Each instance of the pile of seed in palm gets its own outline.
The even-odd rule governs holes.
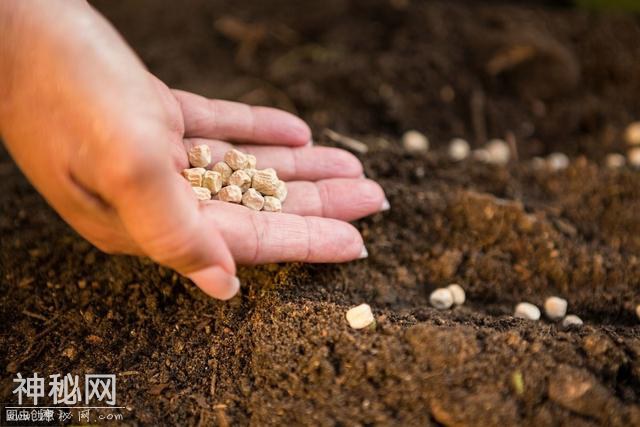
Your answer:
[[[184,169],[182,174],[189,182],[198,199],[204,201],[211,199],[240,204],[257,211],[281,212],[283,203],[287,196],[287,188],[285,182],[279,179],[275,170],[270,168],[260,170],[256,169],[256,156],[233,149],[224,154],[224,160],[216,163],[208,170],[212,160],[210,148],[206,145],[198,145],[189,150],[189,161],[192,168]]]

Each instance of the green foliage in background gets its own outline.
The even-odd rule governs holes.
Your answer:
[[[599,9],[613,9],[637,12],[640,12],[640,0],[576,0],[577,5],[581,7]]]

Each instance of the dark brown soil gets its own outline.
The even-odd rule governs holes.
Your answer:
[[[609,171],[601,166],[604,153],[624,150],[620,135],[626,123],[640,117],[640,21],[635,17],[519,3],[320,0],[316,1],[272,0],[249,2],[225,1],[159,2],[155,1],[97,2],[151,68],[171,85],[212,96],[279,106],[299,113],[312,125],[320,141],[324,126],[368,142],[371,151],[361,156],[369,177],[379,180],[387,192],[393,209],[359,222],[371,256],[366,260],[343,265],[278,265],[241,269],[242,295],[228,303],[213,301],[170,271],[145,260],[104,255],[77,236],[44,202],[3,152],[0,165],[0,340],[0,401],[12,401],[13,373],[118,373],[118,401],[132,425],[434,425],[533,426],[640,425],[640,327],[633,308],[640,302],[640,171]],[[515,138],[520,160],[503,169],[467,161],[453,165],[443,152],[451,136],[464,136],[477,145],[490,136]],[[586,320],[583,329],[565,331],[547,320],[534,323],[510,317],[515,303],[526,299],[539,305],[550,295],[566,296],[571,311]],[[467,289],[468,303],[451,311],[436,311],[427,304],[430,290],[456,281]],[[369,302],[378,318],[376,331],[352,331],[343,317],[347,308]],[[403,154],[398,136],[409,127],[427,132],[434,148],[426,155]],[[534,169],[528,159],[562,150],[574,159],[567,170],[555,173]],[[515,61],[519,49],[529,53]]]

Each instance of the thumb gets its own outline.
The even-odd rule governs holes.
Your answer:
[[[142,160],[139,153],[128,156],[126,161],[110,162],[112,170],[108,174],[111,178],[110,203],[115,207],[121,220],[131,237],[146,254],[155,261],[174,269],[183,275],[188,277],[207,294],[218,299],[230,299],[238,292],[240,285],[231,253],[215,224],[210,223],[202,213],[200,205],[189,185],[172,166],[169,156],[151,155],[151,160],[147,152]]]

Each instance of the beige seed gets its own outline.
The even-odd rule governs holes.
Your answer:
[[[577,327],[582,326],[583,322],[578,316],[570,314],[565,317],[562,321],[562,325],[564,328]]]
[[[224,156],[224,161],[234,170],[243,169],[247,167],[248,160],[246,154],[236,149],[229,150]]]
[[[204,187],[192,187],[193,192],[195,193],[197,198],[202,201],[209,200],[211,199],[211,193],[209,189]]]
[[[510,161],[511,151],[509,146],[504,140],[498,139],[493,139],[486,144],[486,149],[489,155],[489,163],[500,165],[505,165]]]
[[[219,191],[218,195],[218,199],[222,201],[233,203],[240,203],[242,199],[242,192],[241,188],[235,185],[229,185],[224,187]]]
[[[413,153],[426,152],[429,147],[429,142],[426,136],[420,132],[413,130],[409,130],[403,134],[402,139],[403,145],[406,151]]]
[[[203,176],[206,171],[204,168],[197,167],[199,168],[194,168],[184,169],[182,172],[183,177],[186,178],[193,187],[201,187],[202,185]]]
[[[211,152],[209,146],[203,144],[203,145],[194,146],[189,150],[188,155],[190,164],[194,167],[204,167],[208,166],[211,162]]]
[[[629,165],[635,168],[640,168],[640,147],[636,147],[630,149],[627,154]]]
[[[625,130],[624,136],[625,142],[629,145],[640,145],[640,121],[636,121],[629,124]]]
[[[219,172],[213,171],[205,171],[202,182],[202,186],[209,189],[212,194],[217,194],[222,187],[222,177]]]
[[[550,154],[547,158],[547,163],[550,170],[554,171],[558,171],[566,169],[570,163],[570,159],[565,153],[555,152]]]
[[[466,159],[469,155],[470,151],[470,147],[469,143],[465,140],[460,138],[454,138],[450,143],[448,151],[449,156],[452,160],[457,162]]]
[[[610,153],[606,155],[605,160],[605,164],[607,168],[612,169],[618,169],[623,168],[626,162],[626,159],[622,154],[616,153]]]
[[[263,169],[255,172],[252,179],[252,187],[260,192],[264,195],[273,196],[277,193],[278,185],[279,181],[274,169]]]
[[[636,311],[636,315],[640,320],[640,304],[636,306],[635,313]]]
[[[368,304],[362,304],[348,310],[345,316],[351,328],[356,329],[362,329],[370,326],[375,324],[375,318],[373,315],[371,308]]]
[[[446,288],[451,292],[453,299],[453,303],[456,305],[461,305],[465,303],[466,297],[464,289],[459,285],[454,283],[455,284],[451,284]]]
[[[259,211],[262,209],[265,203],[264,197],[256,190],[250,187],[242,196],[242,204],[247,207],[254,210]]]
[[[539,309],[535,305],[526,302],[522,302],[517,305],[514,312],[514,316],[517,318],[522,318],[537,321],[540,317],[541,314]]]
[[[282,210],[282,205],[280,200],[275,197],[271,196],[264,196],[264,204],[262,210],[266,212],[281,212]]]
[[[247,154],[247,160],[245,168],[248,169],[255,169],[257,164],[257,160],[255,156],[250,154]]]
[[[237,170],[229,177],[229,184],[238,186],[244,192],[251,187],[252,179],[246,171],[242,170]]]
[[[221,174],[222,180],[223,185],[228,185],[228,181],[230,177],[233,172],[233,170],[226,162],[222,161],[219,161],[221,162],[217,162],[213,167],[212,170],[217,172]]]
[[[284,202],[285,201],[288,194],[288,192],[287,187],[285,182],[281,180],[279,180],[277,186],[276,191],[274,195],[277,198],[282,202]]]
[[[431,293],[429,299],[431,305],[437,309],[441,310],[450,308],[454,303],[453,296],[450,290],[446,288],[438,288]]]
[[[558,320],[562,318],[566,315],[567,307],[568,303],[565,299],[553,296],[555,297],[550,297],[545,300],[544,307],[545,313],[548,318],[552,320]]]

